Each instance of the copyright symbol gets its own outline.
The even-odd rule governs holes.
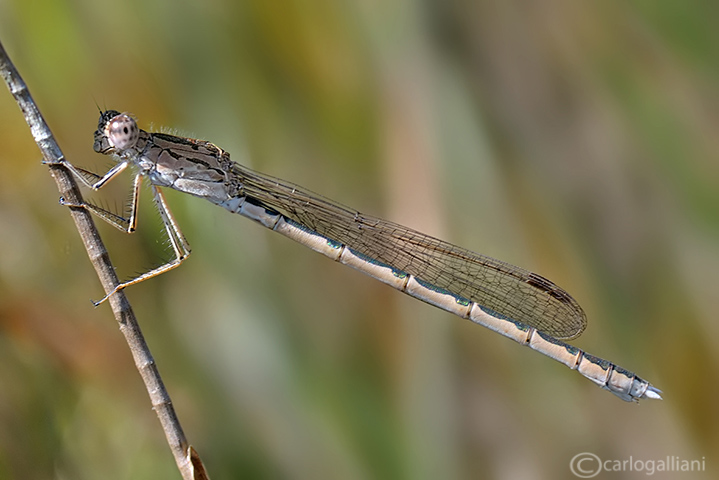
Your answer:
[[[587,452],[583,452],[576,455],[571,459],[569,464],[570,470],[574,475],[580,478],[592,478],[599,474],[602,469],[601,459],[595,454]]]

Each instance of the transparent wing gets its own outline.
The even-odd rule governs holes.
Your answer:
[[[253,171],[235,163],[232,170],[240,179],[245,194],[259,204],[277,212],[320,234],[360,253],[454,294],[469,299],[502,315],[530,326],[557,338],[567,339],[579,336],[586,326],[586,317],[580,306],[567,292],[543,277],[507,263],[462,248],[397,224],[362,214],[291,183]]]

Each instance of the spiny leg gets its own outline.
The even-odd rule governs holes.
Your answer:
[[[177,258],[183,260],[190,254],[190,248],[189,244],[182,233],[177,222],[168,206],[163,193],[158,187],[152,185],[153,197],[169,237]]]
[[[131,201],[130,205],[129,218],[122,216],[98,206],[87,202],[77,204],[68,202],[62,196],[60,199],[60,204],[68,207],[83,208],[94,214],[99,218],[122,231],[128,233],[133,233],[136,228],[139,195],[142,179],[142,174],[137,174],[134,179]],[[103,184],[107,182],[106,179]],[[115,175],[120,172],[116,172]]]
[[[100,305],[112,295],[120,290],[166,272],[179,266],[189,255],[191,251],[188,243],[181,231],[174,217],[168,207],[163,194],[156,186],[152,185],[153,198],[157,207],[176,256],[176,258],[158,267],[131,280],[122,283],[118,285],[104,297],[97,302],[93,302],[95,306]]]
[[[143,281],[175,268],[190,254],[190,247],[171,212],[161,191],[152,185],[153,198],[175,254],[175,259],[165,264],[128,281],[121,283],[99,301],[92,303],[97,307],[113,294],[126,287]],[[61,198],[61,204],[71,207],[86,209],[108,223],[127,233],[132,233],[136,230],[139,196],[142,180],[142,174],[137,174],[134,180],[130,208],[129,219],[90,203],[74,204],[68,202]]]
[[[74,166],[63,157],[56,163],[62,165],[65,167],[84,185],[96,191],[125,170],[128,165],[128,161],[122,161],[115,165],[102,176],[79,167]]]

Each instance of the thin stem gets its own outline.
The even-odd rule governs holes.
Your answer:
[[[176,463],[184,480],[208,478],[201,461],[194,450],[187,441],[157,368],[130,304],[123,291],[118,291],[109,300],[112,310],[130,349],[137,368],[145,384],[153,407],[159,419]],[[77,205],[84,203],[81,194],[73,176],[64,165],[64,157],[48,126],[31,96],[27,87],[0,42],[0,73],[17,102],[50,171],[57,184],[61,196],[69,203]],[[107,252],[89,212],[82,208],[69,208],[71,214],[92,264],[106,293],[112,292],[120,284]]]

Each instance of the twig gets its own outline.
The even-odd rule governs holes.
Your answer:
[[[145,384],[153,407],[159,419],[176,463],[184,480],[208,478],[203,465],[197,454],[187,441],[153,358],[142,334],[131,306],[122,290],[109,297],[109,303],[130,349],[137,368]],[[64,157],[49,128],[32,98],[27,87],[7,55],[0,41],[0,73],[23,113],[25,119],[49,169],[57,184],[61,196],[74,205],[82,203],[81,193],[70,171],[63,166]],[[89,212],[80,208],[71,208],[70,212],[85,246],[90,260],[96,271],[105,292],[111,292],[119,283],[107,251],[102,241]]]

